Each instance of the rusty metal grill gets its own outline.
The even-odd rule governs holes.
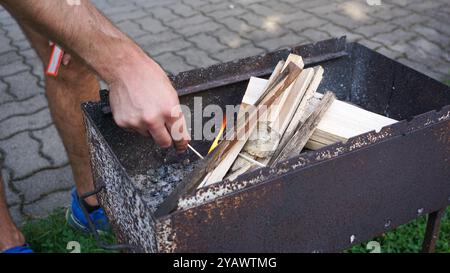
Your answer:
[[[96,188],[104,187],[99,196],[119,241],[132,246],[135,252],[330,252],[339,251],[393,229],[423,215],[431,213],[424,249],[430,251],[434,245],[440,217],[450,202],[450,94],[449,87],[357,43],[346,43],[345,37],[302,46],[182,73],[172,78],[183,104],[192,105],[194,96],[201,96],[205,104],[236,105],[241,101],[249,76],[267,76],[278,62],[292,52],[304,56],[306,65],[319,64],[325,68],[325,77],[318,91],[330,90],[336,93],[338,99],[348,101],[371,111],[402,121],[377,132],[371,132],[351,139],[346,143],[338,143],[313,152],[308,152],[279,164],[274,168],[261,169],[244,175],[233,182],[225,181],[202,189],[191,195],[180,196],[180,210],[155,218],[140,190],[131,183],[131,177],[152,168],[160,167],[166,154],[148,140],[119,129],[105,112],[108,107],[107,92],[103,92],[102,101],[83,104]],[[191,143],[205,155],[211,143],[199,141]]]

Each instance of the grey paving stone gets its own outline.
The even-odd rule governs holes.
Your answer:
[[[402,17],[395,18],[389,21],[389,22],[397,25],[406,29],[410,28],[412,25],[416,25],[427,24],[427,22],[431,19],[426,16],[415,13]]]
[[[183,55],[186,59],[186,62],[193,67],[199,68],[202,67],[207,67],[216,64],[218,61],[215,60],[210,58],[210,57],[206,52],[196,48],[188,48],[190,49],[183,50]]]
[[[13,101],[14,99],[14,97],[7,93],[8,87],[6,84],[0,81],[0,110],[2,106],[1,105],[7,102]]]
[[[29,115],[35,112],[43,109],[48,106],[45,96],[41,94],[42,95],[37,95],[26,100],[20,101],[13,101],[9,103],[6,103],[0,106],[0,122],[17,115],[23,116],[24,115]]]
[[[249,34],[245,36],[248,39],[257,43],[261,41],[262,41],[275,38],[280,37],[290,32],[288,30],[280,27],[276,27],[278,28],[268,30],[264,30],[258,29],[249,33]]]
[[[256,28],[263,29],[268,25],[275,24],[279,24],[275,21],[277,20],[277,16],[270,16],[268,17],[256,14],[251,12],[248,12],[238,17],[247,23],[247,24]]]
[[[6,139],[20,132],[24,131],[44,128],[52,123],[51,117],[48,109],[46,108],[33,114],[25,116],[14,116],[5,120],[0,123],[0,140]]]
[[[207,33],[209,34],[214,32],[220,29],[224,29],[225,28],[221,25],[215,22],[209,22],[206,24],[202,24],[204,23],[194,25],[190,25],[182,28],[177,29],[177,32],[185,37],[188,37],[193,36],[200,33]]]
[[[310,28],[311,29],[302,30],[304,31],[299,32],[302,36],[307,38],[310,40],[308,41],[314,42],[323,40],[331,38],[329,34],[325,32],[318,30]]]
[[[30,204],[25,205],[23,209],[25,215],[35,218],[41,218],[47,216],[55,210],[59,208],[67,208],[70,204],[71,200],[70,195],[70,190],[66,190],[68,191],[63,191],[59,192],[51,193],[40,200]]]
[[[165,7],[155,7],[157,8],[153,8],[149,9],[149,12],[157,19],[162,21],[163,22],[168,22],[170,21],[179,19],[179,16],[175,15],[171,10]]]
[[[17,50],[24,50],[31,49],[31,46],[29,42],[27,41],[29,40],[24,39],[22,40],[18,40],[20,41],[15,40],[13,41],[13,45],[17,48],[19,49]]]
[[[390,32],[398,28],[398,25],[393,24],[388,22],[376,22],[378,23],[362,26],[355,29],[354,30],[354,31],[366,37],[372,37],[382,33]]]
[[[280,1],[263,1],[259,3],[260,5],[266,7],[268,10],[265,10],[265,11],[261,9],[257,11],[257,10],[254,11],[258,13],[264,12],[268,12],[269,9],[283,15],[283,17],[285,16],[289,16],[290,14],[294,14],[298,12],[299,10],[293,7],[291,4]]]
[[[165,53],[161,55],[160,55],[155,58],[158,63],[162,66],[165,71],[171,74],[175,75],[181,72],[190,70],[194,68],[194,67],[189,65],[184,62],[183,58],[177,56],[172,53]]]
[[[313,20],[312,19],[316,17],[314,17],[310,14],[305,12],[305,11],[297,9],[292,9],[293,12],[289,14],[281,14],[277,16],[279,23],[282,25],[295,21]]]
[[[10,168],[13,172],[12,179],[16,179],[30,175],[39,170],[45,168],[50,167],[50,163],[39,155],[39,143],[29,137],[28,131],[22,133],[18,134],[13,137],[6,140],[0,141],[0,145],[1,149],[5,151],[6,155],[4,162],[4,166]]]
[[[328,24],[321,26],[317,29],[325,32],[330,34],[330,36],[335,37],[347,36],[347,40],[350,41],[355,41],[364,38],[363,36],[357,33],[351,31],[347,29],[336,25],[331,23],[328,23]]]
[[[199,48],[204,50],[210,53],[215,53],[221,50],[223,50],[227,48],[224,44],[220,43],[218,39],[217,38],[210,35],[207,35],[202,33],[191,37],[187,38],[192,42]]]
[[[163,26],[160,21],[150,17],[146,17],[133,21],[139,24],[142,28],[144,30],[150,33],[158,33],[167,30],[167,27]]]
[[[372,39],[371,40],[384,44],[386,46],[391,46],[401,41],[405,41],[417,37],[417,34],[412,32],[406,31],[401,29],[397,29],[393,31],[388,33],[383,33],[370,38]]]
[[[74,187],[74,182],[71,167],[67,166],[62,168],[56,169],[46,170],[38,172],[31,177],[18,181],[14,181],[14,186],[18,189],[23,193],[25,203],[31,203],[36,201],[42,198],[50,192],[61,191],[69,189]]]
[[[2,7],[2,15],[0,15],[0,23],[2,26],[6,26],[11,25],[16,23],[16,21],[10,16],[8,12],[6,12]]]
[[[376,20],[372,19],[372,18],[365,14],[360,14],[359,16],[355,16],[351,14],[330,13],[332,14],[330,14],[326,15],[326,19],[337,25],[348,28],[355,28],[364,26],[372,24],[376,22]]]
[[[383,55],[388,57],[392,59],[399,59],[400,57],[404,57],[405,55],[404,53],[392,50],[383,46],[376,50],[377,52],[383,54]]]
[[[176,30],[176,29],[184,27],[191,25],[196,25],[202,23],[208,23],[213,21],[209,18],[201,14],[197,14],[197,15],[187,18],[180,18],[176,20],[171,21],[167,21],[166,24]]]
[[[29,98],[38,94],[41,94],[45,91],[40,87],[38,85],[38,79],[34,76],[28,70],[11,76],[4,77],[4,81],[10,85],[10,93],[15,96],[19,99],[24,99]]]
[[[0,77],[2,77],[16,74],[22,71],[25,71],[31,69],[23,63],[21,59],[7,65],[0,66]]]
[[[288,33],[283,36],[267,40],[257,43],[257,45],[262,47],[266,49],[267,51],[271,51],[285,47],[289,47],[293,45],[297,45],[302,44],[307,42],[307,39],[294,34],[295,33]]]
[[[19,61],[20,61],[22,57],[19,54],[18,55],[16,50],[13,50],[0,54],[0,66],[5,66],[14,62]]]
[[[411,27],[410,30],[416,32],[427,39],[427,40],[432,42],[438,45],[442,48],[450,48],[450,36],[443,35],[441,34],[436,30],[425,25],[421,24],[418,24]]]
[[[126,33],[131,37],[134,38],[147,34],[149,32],[142,30],[138,24],[132,21],[128,20],[120,22],[116,25],[122,31]]]
[[[113,4],[102,8],[102,11],[105,15],[110,16],[117,14],[119,14],[131,12],[137,9],[136,5],[129,1],[115,1],[115,3],[110,3]]]
[[[249,43],[250,41],[244,38],[240,35],[226,29],[223,28],[219,30],[212,33],[211,34],[211,35],[216,37],[220,42],[220,43],[229,47],[230,48],[238,48],[243,46],[244,45]]]
[[[249,5],[246,6],[246,9],[260,16],[273,16],[280,13],[280,10],[276,10],[272,7],[268,7],[266,6],[261,2],[262,3],[257,3]],[[280,8],[284,7],[285,9],[281,11],[284,15],[286,13],[290,13],[294,10],[291,7],[285,4],[282,6],[280,6],[284,4],[282,4],[278,7]]]
[[[25,222],[26,218],[21,212],[20,207],[19,205],[13,205],[15,206],[9,207],[9,212],[12,218],[14,223],[20,228],[24,222]]]
[[[20,56],[22,56],[26,58],[27,59],[31,59],[38,58],[38,56],[35,50],[31,48],[32,49],[30,49],[19,51]]]
[[[242,58],[248,57],[265,53],[267,51],[266,50],[259,48],[254,47],[252,44],[249,44],[244,46],[237,49],[227,49],[218,53],[213,56],[223,62],[225,62],[235,60]]]
[[[145,11],[139,8],[139,9],[130,12],[118,13],[108,17],[113,21],[113,22],[117,24],[118,23],[134,19],[142,18],[150,15]]]
[[[155,56],[168,52],[175,52],[192,46],[192,44],[188,42],[184,39],[177,39],[171,41],[155,44],[151,47],[147,49],[150,54],[150,55]]]
[[[387,5],[386,7],[382,6],[382,8],[375,12],[371,13],[371,16],[385,21],[395,19],[402,17],[405,17],[412,14],[412,12],[408,10],[404,9],[395,9],[389,8]]]
[[[173,13],[182,17],[190,17],[195,15],[198,14],[198,11],[194,10],[192,7],[187,5],[183,3],[180,3],[176,5],[168,5],[167,7],[171,9]]]
[[[0,54],[2,54],[6,52],[15,50],[15,48],[10,44],[10,40],[2,35],[2,39],[0,39]]]
[[[230,29],[240,34],[245,36],[248,33],[252,31],[256,30],[256,28],[252,26],[251,26],[245,21],[240,18],[245,16],[243,15],[237,18],[233,17],[229,17],[221,20],[222,23],[226,25]]]
[[[442,49],[434,43],[431,42],[425,38],[417,37],[407,42],[410,44],[417,50],[419,54],[423,56],[424,58],[428,57],[432,57],[434,60],[438,61],[442,61],[449,62],[450,64],[450,57],[448,52],[446,52],[442,53]]]
[[[237,7],[233,5],[228,4],[228,7],[219,10],[208,12],[207,15],[220,20],[220,19],[228,17],[240,15],[246,12],[246,10],[240,7]]]
[[[26,58],[25,63],[32,68],[31,71],[32,75],[38,77],[38,80],[41,81],[44,79],[44,67],[42,61],[38,58]],[[44,85],[40,84],[38,85],[42,86]]]
[[[310,8],[307,9],[308,12],[313,13],[316,15],[324,16],[331,13],[335,10],[338,9],[340,4],[333,1],[330,4],[329,0],[328,3],[323,3],[323,4],[316,7]]]
[[[3,180],[3,187],[5,191],[5,194],[7,202],[8,207],[11,207],[17,205],[21,203],[21,198],[20,198],[18,193],[12,191],[10,185],[9,186],[10,178],[10,172],[5,169],[1,169],[1,172]],[[2,186],[1,184],[0,187]]]
[[[163,32],[157,35],[153,34],[147,34],[136,39],[136,42],[142,47],[146,50],[149,51],[156,44],[173,40],[181,38],[181,36],[172,32]]]
[[[435,78],[436,75],[432,74],[430,70],[422,63],[415,62],[410,60],[409,58],[403,58],[405,57],[397,59],[399,62],[415,70],[425,74],[431,77]],[[441,80],[440,78],[436,78],[436,79]]]
[[[324,25],[328,24],[328,21],[319,18],[313,17],[311,18],[302,18],[298,20],[295,20],[291,22],[284,25],[283,27],[290,29],[296,32],[299,32],[305,29],[310,28],[316,29]]]
[[[53,166],[60,166],[68,163],[68,158],[66,153],[62,142],[55,127],[53,125],[45,129],[33,131],[31,133],[32,136],[40,141],[42,146],[40,150],[42,154],[51,159]]]
[[[376,49],[383,46],[381,43],[375,42],[368,39],[361,39],[361,40],[357,42],[371,49]]]

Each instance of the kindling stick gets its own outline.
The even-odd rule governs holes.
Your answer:
[[[189,144],[188,143],[188,148],[193,152],[201,159],[203,160],[204,158],[200,153]]]

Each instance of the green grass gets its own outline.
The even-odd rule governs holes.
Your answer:
[[[405,225],[401,226],[385,235],[374,239],[376,241],[380,244],[382,253],[415,253],[420,252],[425,231],[426,223],[426,217],[424,217]],[[446,212],[442,219],[440,235],[436,248],[436,252],[450,253],[450,207]],[[367,243],[365,243],[354,247],[347,252],[355,253],[366,253],[371,252],[366,249]]]
[[[59,209],[48,217],[43,219],[29,221],[24,224],[21,229],[27,239],[27,241],[32,247],[35,252],[42,253],[69,253],[72,251],[67,249],[68,243],[72,241],[77,241],[80,245],[80,249],[82,253],[103,253],[107,252],[97,246],[93,237],[74,230],[66,224],[65,215],[65,210]],[[110,234],[102,236],[102,239],[109,244],[114,243],[114,236]]]
[[[72,251],[66,249],[68,242],[75,241],[80,243],[82,253],[103,253],[107,252],[97,247],[96,243],[93,237],[79,233],[73,230],[66,224],[63,210],[56,210],[53,214],[46,218],[27,222],[22,226],[22,230],[35,251],[41,253],[68,253]],[[416,252],[420,251],[424,234],[426,222],[425,216],[411,223],[402,226],[395,230],[385,234],[385,235],[374,240],[380,243],[382,253],[395,253]],[[437,252],[450,252],[450,207],[442,220],[440,237],[437,246]],[[353,253],[367,253],[370,251],[366,249],[366,243],[354,247],[346,252]],[[102,240],[111,244],[115,242],[113,235],[105,235]]]

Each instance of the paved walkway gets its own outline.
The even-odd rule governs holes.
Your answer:
[[[366,0],[351,1],[309,0],[281,0],[277,1],[261,0],[143,0],[128,1],[121,0],[95,0],[96,5],[114,22],[134,39],[170,73],[174,74],[182,71],[274,50],[284,46],[315,41],[346,34],[351,41],[358,41],[378,51],[437,79],[450,79],[450,0],[425,1],[421,0],[380,0]],[[72,186],[72,177],[63,148],[51,120],[44,94],[44,86],[41,68],[36,55],[16,24],[4,10],[0,9],[0,157],[4,162],[2,172],[6,182],[9,205],[15,219],[19,222],[30,216],[36,217],[45,216],[55,208],[67,205],[69,200],[69,190]]]

